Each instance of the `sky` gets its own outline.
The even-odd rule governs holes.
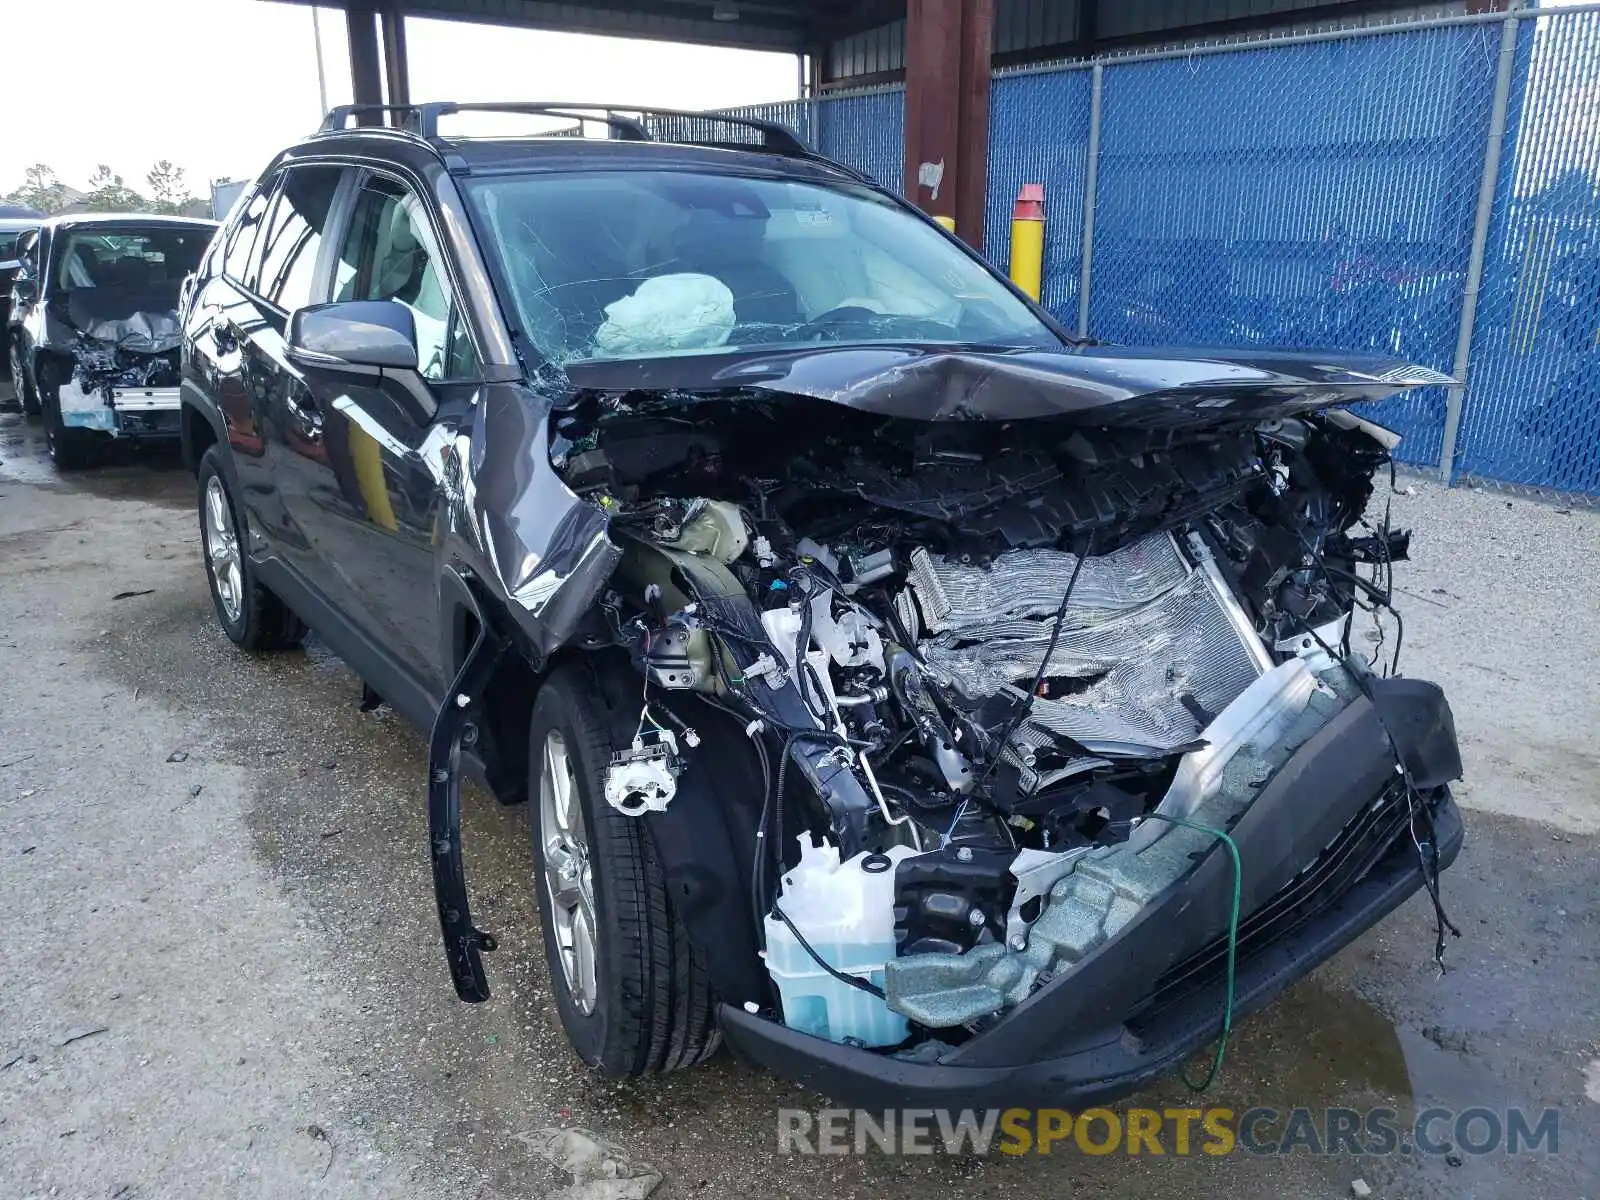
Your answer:
[[[207,196],[210,179],[253,177],[279,149],[314,129],[321,118],[311,8],[272,0],[47,0],[4,0],[3,41],[7,47],[41,49],[4,55],[3,77],[9,118],[0,127],[0,194],[20,186],[26,166],[46,162],[63,182],[81,189],[98,163],[106,163],[134,189],[146,192],[145,173],[163,157],[184,168],[192,195]],[[794,98],[799,86],[794,56],[415,19],[407,20],[412,99],[594,101],[698,109]],[[348,103],[350,90],[344,18],[338,9],[322,9],[320,21],[329,104]]]

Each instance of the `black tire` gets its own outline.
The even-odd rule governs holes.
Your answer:
[[[30,380],[22,362],[19,339],[13,335],[8,341],[8,365],[13,388],[22,411],[25,415],[36,416],[41,412],[39,393]]]
[[[671,903],[663,870],[643,821],[616,811],[604,801],[603,776],[617,740],[612,715],[595,681],[580,665],[558,668],[539,689],[530,722],[529,810],[551,988],[562,1024],[574,1051],[589,1065],[612,1079],[648,1076],[688,1067],[710,1057],[720,1045],[715,1003],[701,953],[693,946]],[[546,741],[552,730],[564,741],[587,838],[596,930],[595,991],[592,1011],[585,1012],[568,984],[556,930],[556,902],[547,881],[544,762]]]
[[[238,603],[231,605],[225,600],[212,554],[207,529],[207,511],[212,480],[218,481],[234,532],[246,528],[225,464],[223,449],[213,444],[201,458],[198,473],[198,512],[201,530],[201,548],[211,597],[218,620],[229,639],[242,649],[258,653],[282,651],[297,646],[306,634],[306,626],[276,594],[259,582],[248,554],[238,545]]]
[[[95,433],[65,426],[59,404],[59,384],[47,383],[39,387],[39,397],[45,428],[49,456],[59,472],[78,471],[93,464],[99,446],[99,438]]]

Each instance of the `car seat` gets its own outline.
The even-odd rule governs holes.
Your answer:
[[[702,210],[696,212],[674,233],[675,270],[709,275],[721,281],[733,293],[735,313],[739,324],[797,325],[802,321],[797,293],[790,279],[764,259],[765,219],[745,216],[729,216]]]

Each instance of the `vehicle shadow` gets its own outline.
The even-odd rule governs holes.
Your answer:
[[[0,488],[9,483],[53,485],[112,499],[139,499],[167,507],[187,507],[194,502],[193,480],[183,468],[180,449],[175,442],[135,443],[106,439],[86,469],[61,473],[50,459],[43,421],[14,410],[0,412]]]

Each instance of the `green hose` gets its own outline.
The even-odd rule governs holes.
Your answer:
[[[1186,1067],[1180,1070],[1180,1078],[1191,1091],[1199,1093],[1208,1089],[1220,1071],[1231,1032],[1234,1005],[1238,931],[1240,916],[1242,885],[1242,865],[1237,845],[1227,832],[1203,824],[1153,811],[1148,816],[1210,835],[1226,844],[1231,857],[1233,869],[1233,890],[1229,923],[1226,979],[1227,983],[1227,995],[1220,1038],[1209,1070],[1204,1079],[1197,1083],[1190,1078]]]

